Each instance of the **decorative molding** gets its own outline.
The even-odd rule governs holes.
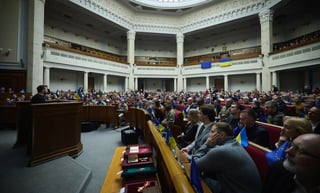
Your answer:
[[[196,11],[186,14],[181,17],[177,16],[161,16],[153,14],[138,14],[123,6],[121,6],[117,0],[70,0],[71,2],[89,10],[90,11],[107,19],[129,30],[133,30],[137,32],[162,33],[172,34],[185,33],[197,30],[222,23],[227,22],[248,16],[257,14],[267,9],[268,9],[282,0],[240,0],[236,1],[232,0],[223,1],[207,8]],[[210,13],[208,17],[204,17],[203,13]],[[170,19],[171,23],[169,24],[163,21]],[[139,19],[131,20],[135,17]],[[135,22],[139,20],[139,23]]]
[[[264,10],[259,13],[260,24],[262,24],[266,22],[269,22],[273,20],[273,11],[268,9],[269,10]]]
[[[176,42],[179,43],[183,43],[184,41],[184,35],[181,33],[177,33],[176,36],[176,40],[177,38]]]
[[[130,40],[135,40],[136,32],[132,30],[129,30],[127,33],[127,39]]]

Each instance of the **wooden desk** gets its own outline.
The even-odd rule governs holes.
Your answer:
[[[184,169],[189,180],[190,180],[191,166],[190,168],[191,164],[189,161],[183,154],[177,146],[176,149],[175,149],[178,160],[180,160],[181,163],[184,167]],[[202,181],[201,179],[201,182],[204,193],[213,193],[203,179]]]
[[[106,177],[102,186],[101,189],[100,193],[119,193],[120,190],[123,186],[123,182],[120,174],[117,174],[118,172],[122,170],[121,163],[121,158],[123,158],[123,152],[125,151],[126,147],[127,146],[121,146],[116,148],[112,159],[107,172]]]
[[[31,151],[30,166],[65,155],[76,156],[82,151],[81,135],[80,120],[80,115],[82,104],[82,102],[75,101],[69,102],[57,102],[47,103],[31,104],[30,107],[32,111],[32,118]]]
[[[91,106],[82,106],[81,117],[81,121],[91,121],[98,122],[111,123],[115,129],[119,127],[119,119],[117,115],[117,111],[116,107],[112,106],[103,106],[93,105]]]

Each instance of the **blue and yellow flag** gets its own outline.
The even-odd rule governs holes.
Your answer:
[[[232,66],[231,58],[229,57],[225,57],[227,58],[221,58],[219,61],[219,66],[221,67],[225,67]]]
[[[246,132],[246,128],[244,128],[246,127],[242,128],[240,132],[237,136],[236,139],[240,145],[241,144],[243,147],[247,147],[248,145],[248,141]]]
[[[170,129],[168,127],[167,132],[167,136],[166,141],[168,145],[170,148],[171,149],[175,149],[177,145],[175,140]]]
[[[284,142],[281,146],[274,150],[270,152],[265,153],[267,161],[269,165],[277,161],[283,161],[285,159],[285,155],[286,155],[285,151],[288,147],[289,143],[289,141],[285,141],[287,142]]]
[[[81,88],[79,88],[75,94],[74,96],[76,100],[77,98],[78,100],[83,98],[82,91],[81,93]]]
[[[190,174],[190,180],[192,185],[196,191],[198,193],[203,193],[203,190],[200,178],[200,174],[199,172],[193,156],[192,156],[190,168],[191,169]]]

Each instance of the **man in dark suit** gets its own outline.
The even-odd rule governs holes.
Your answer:
[[[46,101],[46,96],[44,96],[48,93],[48,89],[47,85],[40,85],[37,87],[37,91],[38,93],[33,96],[31,100],[31,103],[45,103]]]
[[[320,106],[314,106],[311,108],[310,109],[308,113],[308,116],[312,125],[312,130],[313,128],[314,133],[316,133],[320,134]]]
[[[255,143],[265,147],[269,147],[269,135],[267,131],[256,123],[257,117],[257,116],[254,110],[252,109],[248,109],[250,110],[242,110],[240,114],[240,126],[241,128],[245,127],[246,128],[246,132],[248,139],[249,140]],[[235,135],[237,135],[236,132]]]
[[[277,162],[270,166],[267,175],[266,181],[264,185],[263,193],[320,193],[320,148],[319,150],[320,142],[320,135],[318,134],[310,133],[301,135],[294,139],[290,147],[286,151],[287,157],[284,162]]]

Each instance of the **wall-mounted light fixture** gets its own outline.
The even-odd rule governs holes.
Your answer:
[[[6,56],[10,56],[9,55],[12,50],[13,49],[8,48],[10,49],[7,49],[7,51],[5,53]]]

